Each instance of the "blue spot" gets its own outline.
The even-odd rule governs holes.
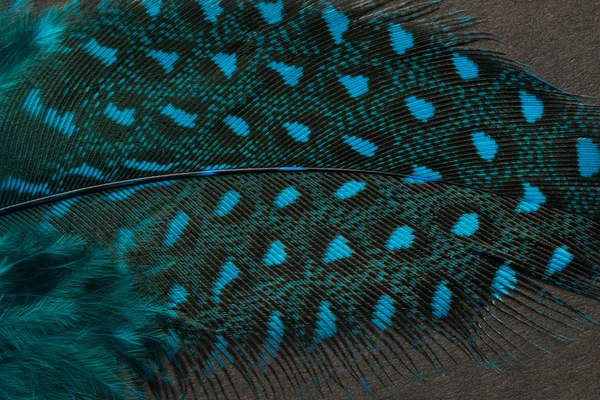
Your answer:
[[[322,302],[317,313],[317,318],[314,341],[317,342],[334,336],[337,330],[336,323],[336,319],[335,315],[331,312],[330,307],[330,303],[327,301],[322,301]]]
[[[99,44],[96,39],[91,39],[82,47],[86,52],[93,57],[98,59],[107,66],[111,65],[118,60],[116,56],[118,52],[117,49],[106,47]]]
[[[475,147],[480,157],[484,160],[489,162],[493,160],[498,150],[498,146],[495,140],[489,136],[482,132],[474,132],[472,135],[472,140]]]
[[[534,95],[530,94],[525,91],[520,91],[520,97],[523,115],[528,123],[534,123],[540,119],[543,116],[544,108],[543,102]]]
[[[117,236],[115,240],[115,253],[118,258],[123,259],[131,248],[135,247],[135,234],[132,230],[125,228],[120,228],[117,233]]]
[[[394,300],[386,295],[382,295],[376,304],[373,312],[372,321],[374,325],[383,331],[392,326],[391,320],[395,313]]]
[[[339,82],[342,83],[350,95],[350,96],[355,98],[360,96],[368,92],[368,83],[369,79],[361,75],[356,76],[352,77],[352,76],[347,75],[339,78]]]
[[[414,38],[412,34],[404,29],[402,26],[390,22],[389,29],[390,37],[393,50],[400,55],[404,55],[406,52],[414,46]]]
[[[52,108],[48,108],[46,111],[43,122],[48,126],[57,130],[65,135],[69,137],[73,134],[76,128],[75,123],[74,125],[75,114],[70,112],[66,112],[60,115],[57,109]]]
[[[589,138],[578,138],[577,142],[578,164],[581,177],[590,178],[600,171],[600,148]]]
[[[170,170],[174,164],[159,164],[155,162],[143,161],[138,161],[134,159],[129,159],[131,160],[127,160],[123,163],[123,167],[135,169],[142,171],[157,172],[164,172]]]
[[[524,183],[524,196],[522,200],[516,208],[516,212],[521,213],[525,213],[534,212],[538,210],[542,204],[546,203],[546,198],[543,194],[538,187],[531,186],[529,183]]]
[[[346,239],[341,236],[337,236],[336,238],[331,241],[325,253],[323,260],[325,263],[329,263],[341,260],[348,257],[352,255],[352,251],[348,245]]]
[[[195,0],[201,7],[205,16],[205,19],[211,22],[216,22],[219,15],[223,12],[223,8],[220,5],[220,0]]]
[[[219,53],[212,57],[212,61],[220,68],[227,78],[231,78],[233,74],[237,68],[236,64],[237,62],[237,57],[235,53],[231,54]]]
[[[186,300],[187,296],[187,292],[185,288],[179,284],[175,284],[171,289],[169,295],[169,296],[171,300],[174,304],[178,304],[182,303]]]
[[[366,187],[366,182],[351,181],[343,184],[334,194],[338,199],[345,200],[352,197],[357,195],[360,192]]]
[[[435,115],[435,109],[432,103],[423,99],[419,99],[415,96],[411,96],[406,99],[406,103],[410,112],[414,117],[423,122],[426,122],[430,119]]]
[[[441,318],[447,316],[450,310],[452,299],[452,293],[447,286],[448,282],[444,280],[437,287],[434,293],[432,300],[431,305],[433,316],[437,318]]]
[[[162,4],[162,0],[143,0],[142,4],[145,8],[148,15],[152,17],[153,17],[157,16],[160,12],[160,11]]]
[[[163,242],[165,246],[169,247],[175,244],[188,225],[190,218],[186,213],[182,211],[178,211],[178,212],[171,221],[169,225]]]
[[[0,185],[0,191],[10,190],[15,191],[19,194],[27,193],[33,196],[42,195],[50,195],[51,192],[47,184],[43,183],[36,184],[28,182],[10,176],[5,178]]]
[[[441,174],[430,169],[426,167],[420,166],[413,166],[413,174],[405,178],[405,181],[409,183],[420,183],[418,184],[429,182],[438,181],[442,179]]]
[[[61,201],[56,204],[50,208],[48,212],[51,216],[60,218],[61,217],[65,216],[73,204],[75,204],[78,200],[78,198],[72,198],[62,201]]]
[[[282,242],[278,241],[274,241],[270,246],[268,250],[263,259],[263,263],[268,266],[273,266],[281,264],[285,261],[287,255],[285,251],[285,246]]]
[[[492,294],[495,298],[499,299],[503,296],[505,296],[516,287],[517,282],[516,275],[516,271],[509,267],[510,262],[506,262],[501,266],[500,266],[495,275],[495,277],[491,287],[492,289]]]
[[[567,246],[562,246],[554,251],[552,256],[548,264],[547,269],[545,273],[547,276],[551,276],[562,271],[566,267],[573,261],[574,255],[569,252]]]
[[[182,110],[175,107],[171,104],[167,104],[161,111],[161,114],[169,117],[173,119],[175,123],[183,127],[192,128],[196,126],[195,120],[198,115],[196,114],[190,114]]]
[[[239,117],[230,115],[225,117],[223,121],[231,130],[233,130],[236,135],[244,137],[249,135],[250,131],[249,126],[245,121],[245,120]]]
[[[215,214],[220,217],[227,215],[239,202],[242,196],[237,192],[233,190],[230,190],[223,195],[220,201],[215,210]]]
[[[452,60],[459,75],[462,79],[467,80],[474,79],[479,76],[479,70],[478,65],[469,58],[463,55],[460,55],[455,53]]]
[[[268,331],[267,329],[266,339],[267,345],[262,347],[273,357],[275,357],[275,354],[279,351],[280,345],[283,339],[284,331],[284,325],[280,315],[282,314],[277,311],[271,312],[271,314],[267,323]]]
[[[296,141],[304,143],[308,141],[310,133],[310,129],[306,126],[296,122],[291,123],[284,123],[283,125],[287,130],[289,135]]]
[[[467,214],[463,214],[459,219],[452,229],[452,233],[459,236],[465,237],[469,237],[473,235],[479,228],[479,224],[478,215],[473,213],[469,213]]]
[[[22,106],[23,110],[29,114],[35,117],[40,117],[43,109],[43,107],[41,95],[41,91],[38,89],[31,89],[28,93]]]
[[[350,146],[353,150],[366,157],[370,157],[374,156],[378,148],[376,145],[369,141],[355,136],[350,136],[344,135],[343,138],[344,142]]]
[[[114,121],[118,124],[125,126],[131,126],[135,121],[134,117],[135,113],[135,109],[131,108],[127,108],[122,110],[119,110],[114,103],[110,102],[107,106],[104,111],[104,115]]]
[[[213,295],[212,300],[217,303],[221,302],[220,301],[220,295],[222,291],[225,287],[227,285],[238,277],[240,272],[238,268],[230,261],[227,261],[222,267],[220,273],[218,277],[214,283],[211,291]]]
[[[414,240],[414,230],[407,226],[403,226],[394,230],[391,235],[387,242],[385,247],[390,251],[409,248]]]
[[[90,178],[98,179],[98,180],[103,178],[103,172],[100,170],[83,163],[81,166],[73,168],[69,171],[69,173],[74,175],[78,175]]]
[[[283,8],[284,6],[282,1],[272,3],[264,2],[257,3],[256,6],[260,13],[263,19],[269,24],[275,24],[281,22],[283,18]]]
[[[174,69],[174,64],[179,60],[179,56],[177,52],[168,52],[157,50],[149,50],[147,53],[149,57],[153,58],[159,63],[166,73],[171,73]]]
[[[335,43],[338,44],[342,43],[343,39],[343,35],[347,30],[349,26],[350,21],[346,15],[338,11],[332,6],[330,5],[324,10],[323,17],[327,25],[329,31]]]
[[[297,200],[300,194],[294,187],[288,187],[280,192],[276,198],[274,202],[277,207],[282,208],[290,205]]]
[[[280,74],[286,85],[296,86],[299,82],[303,75],[303,67],[291,66],[283,63],[277,62],[270,62],[267,66]]]

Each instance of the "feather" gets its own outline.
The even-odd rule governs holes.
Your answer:
[[[543,334],[564,341],[569,333],[598,323],[561,298],[564,290],[597,300],[600,294],[593,281],[599,276],[600,147],[598,109],[528,73],[521,65],[477,45],[495,37],[473,30],[477,21],[460,13],[435,16],[437,1],[147,0],[136,2],[95,0],[59,4],[39,10],[22,1],[6,7],[0,75],[3,83],[0,128],[0,229],[2,311],[12,323],[0,335],[0,395],[11,398],[112,398],[281,397],[292,387],[293,397],[325,397],[339,390],[351,397],[450,372],[469,360],[495,371],[522,361],[543,350],[535,341]],[[3,384],[33,370],[40,378],[25,385]],[[15,35],[15,22],[24,19],[28,36]]]

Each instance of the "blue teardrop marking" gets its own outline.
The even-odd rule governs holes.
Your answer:
[[[327,301],[322,301],[317,314],[317,319],[315,331],[314,341],[317,342],[334,336],[337,330],[336,323],[336,319],[335,315],[331,312],[330,307],[330,303]]]
[[[353,76],[346,75],[340,78],[339,77],[339,82],[343,85],[351,97],[356,98],[368,92],[369,90],[368,83],[370,79],[361,75]]]
[[[406,103],[409,110],[412,115],[417,119],[425,123],[435,116],[435,108],[432,103],[426,100],[418,98],[414,96],[411,96],[406,99]]]
[[[474,132],[472,135],[472,140],[475,147],[480,157],[487,162],[491,162],[495,157],[497,153],[498,149],[498,144],[494,139],[487,135],[483,132]]]
[[[373,157],[378,149],[376,145],[369,141],[355,136],[349,136],[345,135],[341,138],[343,138],[344,142],[350,146],[353,150],[366,157]]]
[[[385,246],[387,250],[391,251],[410,248],[414,239],[414,230],[407,226],[403,226],[394,230],[388,240]]]
[[[366,187],[366,183],[357,181],[351,181],[343,184],[334,194],[337,198],[341,200],[345,200],[355,196],[360,192]]]
[[[171,118],[177,125],[188,128],[192,128],[196,127],[195,121],[198,115],[185,112],[185,111],[175,107],[171,104],[167,104],[161,111],[161,114]]]
[[[395,52],[400,55],[404,55],[404,54],[415,45],[413,34],[407,31],[400,25],[394,23],[390,23],[389,27],[389,31],[391,42],[392,47]]]
[[[223,195],[220,200],[215,210],[215,214],[220,217],[222,217],[230,213],[233,209],[239,202],[241,198],[241,196],[238,192],[234,190],[230,190]]]
[[[281,0],[276,2],[260,2],[256,4],[256,6],[263,19],[269,24],[275,24],[281,22],[283,19],[283,11],[284,5]]]
[[[71,137],[74,132],[75,132],[76,126],[74,122],[75,118],[75,114],[70,112],[66,112],[62,114],[59,113],[58,110],[49,107],[46,111],[43,121],[44,124],[62,133],[67,137]]]
[[[561,246],[554,251],[550,260],[548,263],[545,273],[547,276],[551,276],[556,273],[560,273],[565,268],[573,261],[574,255],[569,252],[567,246]]]
[[[580,175],[585,178],[590,178],[599,173],[600,171],[600,149],[598,145],[594,143],[592,139],[588,138],[578,138],[577,142],[578,164]]]
[[[82,176],[99,180],[103,178],[104,175],[102,171],[96,168],[83,163],[81,166],[73,168],[69,170],[69,174]]]
[[[143,0],[142,4],[146,10],[146,12],[150,17],[154,17],[158,15],[160,12],[162,4],[162,0]]]
[[[232,77],[233,73],[237,70],[237,56],[234,52],[233,54],[218,53],[212,57],[212,60],[219,68],[228,79]]]
[[[231,261],[227,261],[221,268],[220,274],[215,281],[212,287],[211,291],[213,295],[211,298],[215,303],[220,303],[220,295],[225,287],[239,276],[240,271]]]
[[[163,68],[166,73],[171,73],[174,69],[174,64],[178,61],[180,57],[177,52],[167,52],[159,50],[148,50],[147,55],[157,61],[162,68]]]
[[[135,123],[135,108],[126,108],[121,110],[111,101],[106,107],[104,111],[104,115],[115,122],[120,125],[129,127]]]
[[[39,119],[43,111],[43,106],[41,92],[39,89],[31,89],[28,93],[23,103],[22,108],[25,112]]]
[[[218,17],[223,11],[223,9],[220,5],[220,0],[195,0],[201,7],[205,17],[205,19],[213,23],[217,21]]]
[[[245,120],[239,117],[231,115],[228,115],[223,121],[236,135],[244,137],[249,135],[250,131],[249,125],[245,121]]]
[[[479,222],[478,215],[474,213],[469,213],[467,214],[463,214],[459,219],[452,229],[452,233],[459,236],[464,237],[469,237],[476,233],[479,228]]]
[[[349,26],[350,21],[346,15],[339,11],[334,8],[334,7],[330,5],[325,8],[323,15],[323,18],[325,21],[332,38],[336,44],[342,43],[343,39],[343,35],[347,30]]]
[[[280,192],[276,198],[274,203],[277,207],[282,208],[286,207],[292,204],[297,200],[300,195],[299,191],[294,187],[288,187]]]
[[[303,67],[294,66],[285,64],[280,62],[270,62],[267,66],[280,74],[285,84],[292,86],[296,86],[299,82],[303,75]]]
[[[524,196],[522,200],[516,208],[516,212],[521,213],[528,213],[537,211],[541,207],[539,206],[546,202],[546,198],[543,194],[539,188],[532,186],[528,183],[524,183]]]
[[[493,296],[498,299],[509,294],[513,290],[514,290],[517,284],[516,271],[509,267],[510,262],[506,262],[500,266],[495,275],[493,282],[491,286]]]
[[[455,53],[452,60],[459,76],[464,80],[476,79],[479,75],[479,70],[478,65],[469,58],[469,57]]]
[[[116,62],[117,58],[118,50],[109,47],[103,46],[98,43],[96,39],[91,39],[83,46],[83,50],[87,52],[91,56],[99,60],[103,65],[110,66]]]
[[[390,297],[386,295],[382,295],[379,299],[375,306],[371,322],[378,328],[383,331],[384,331],[393,325],[391,321],[395,313],[394,300]]]
[[[169,247],[175,244],[188,225],[191,218],[183,211],[178,211],[176,215],[172,219],[170,222],[163,242],[165,246]]]
[[[450,310],[452,301],[452,293],[447,286],[448,282],[444,280],[437,287],[432,298],[431,307],[433,316],[439,319],[447,316]]]
[[[525,118],[528,123],[534,123],[541,119],[543,115],[544,110],[544,106],[542,101],[537,97],[525,91],[520,91],[520,96],[522,112]]]
[[[295,140],[299,142],[304,143],[308,142],[310,134],[310,129],[305,125],[295,122],[290,123],[284,123],[283,126],[287,130],[289,135]]]
[[[169,297],[174,304],[178,304],[183,303],[187,298],[187,294],[188,296],[186,289],[182,286],[178,284],[174,284],[169,293]]]
[[[348,245],[346,239],[341,236],[337,236],[336,238],[331,241],[325,253],[323,260],[325,263],[329,263],[341,260],[348,257],[352,256],[352,251]]]
[[[270,356],[274,358],[279,351],[281,343],[283,339],[284,333],[284,325],[280,315],[282,314],[277,311],[275,311],[270,314],[267,324],[268,329],[266,334],[265,341],[266,343],[262,345],[265,350]],[[269,364],[268,360],[266,364]]]
[[[422,166],[414,166],[412,175],[408,176],[409,177],[404,178],[406,182],[411,183],[415,183],[420,184],[428,182],[438,181],[442,179],[441,174],[426,167]]]
[[[285,249],[285,245],[281,242],[276,240],[271,243],[271,244],[268,250],[263,259],[263,263],[268,266],[273,266],[282,264],[285,260],[287,256]]]

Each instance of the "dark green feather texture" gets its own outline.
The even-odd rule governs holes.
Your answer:
[[[435,15],[437,1],[213,0],[99,0],[38,3],[21,0],[0,3],[0,383],[0,399],[303,398],[374,396],[405,384],[452,373],[469,361],[498,371],[546,351],[535,343],[544,334],[560,340],[598,323],[560,298],[564,290],[597,300],[600,262],[600,159],[599,110],[525,71],[521,65],[481,46],[496,37],[476,31],[477,21],[461,13]]]

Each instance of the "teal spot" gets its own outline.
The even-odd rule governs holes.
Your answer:
[[[219,303],[220,301],[220,295],[225,287],[239,276],[240,271],[231,261],[227,261],[221,268],[219,275],[214,283],[211,291],[213,295],[211,298],[214,302]]]
[[[330,303],[327,301],[323,301],[320,305],[319,310],[317,313],[317,317],[315,333],[314,341],[318,342],[334,336],[337,330],[336,323],[336,317],[332,312],[330,308]]]
[[[73,204],[75,204],[78,200],[79,199],[75,197],[70,199],[64,200],[57,203],[49,209],[49,213],[52,217],[56,217],[59,218],[65,216],[68,212]]]
[[[188,225],[190,218],[186,213],[182,211],[178,211],[174,217],[169,224],[165,237],[163,242],[165,246],[169,247],[175,244]]]
[[[525,91],[520,91],[520,96],[522,112],[525,118],[528,123],[534,123],[539,120],[543,116],[544,108],[543,102],[538,98],[534,95],[530,94]]]
[[[230,213],[233,209],[239,202],[242,196],[237,192],[233,190],[230,190],[223,195],[219,203],[216,208],[215,213],[217,216],[222,217]]]
[[[338,199],[345,200],[352,197],[356,196],[360,192],[366,187],[366,182],[351,181],[343,184],[334,194]]]
[[[4,179],[0,185],[0,191],[10,190],[15,191],[19,194],[27,193],[33,196],[40,195],[50,195],[51,192],[46,183],[42,183],[36,184],[29,182],[24,181],[17,178],[13,178],[12,176],[8,176],[8,177]]]
[[[452,293],[447,286],[448,282],[444,280],[437,287],[433,295],[431,304],[432,312],[434,317],[439,318],[446,317],[450,311],[452,299]]]
[[[479,76],[479,70],[478,65],[466,56],[455,53],[452,60],[459,75],[462,79],[467,80],[474,79]]]
[[[74,122],[75,118],[75,114],[70,112],[66,112],[61,115],[56,109],[52,108],[48,108],[44,117],[43,122],[48,126],[60,132],[66,136],[71,137],[75,130],[76,126]]]
[[[413,47],[415,43],[413,35],[398,24],[390,23],[389,28],[390,37],[393,50],[400,55],[404,55],[407,51]]]
[[[267,2],[260,2],[256,4],[256,6],[263,19],[269,24],[275,24],[281,22],[283,18],[283,10],[284,6],[282,1],[278,1],[273,3]]]
[[[432,103],[423,99],[419,99],[415,96],[411,96],[406,99],[406,103],[409,110],[412,115],[417,119],[425,123],[435,115],[435,109]]]
[[[294,187],[288,187],[280,192],[276,198],[274,202],[277,207],[282,208],[290,205],[296,201],[300,194]]]
[[[224,122],[236,135],[244,137],[249,135],[250,131],[249,125],[245,121],[245,120],[239,117],[230,115],[224,118]]]
[[[494,159],[496,155],[498,150],[498,146],[495,140],[489,136],[482,132],[474,132],[472,135],[472,140],[475,147],[480,157],[484,160],[490,162]]]
[[[104,111],[104,115],[118,124],[124,126],[131,126],[135,121],[134,114],[135,116],[135,109],[131,108],[128,108],[120,110],[114,103],[110,102],[106,107]]]
[[[378,148],[376,145],[369,141],[355,136],[350,136],[344,135],[343,138],[344,142],[350,146],[353,150],[366,157],[370,157],[374,156]]]
[[[323,18],[325,21],[332,38],[336,44],[340,44],[343,40],[343,35],[347,30],[349,26],[350,21],[347,16],[330,5],[328,5],[324,11]]]
[[[83,46],[83,50],[93,57],[97,59],[108,67],[117,61],[117,56],[118,51],[115,49],[103,46],[98,43],[96,39],[91,39]]]
[[[420,166],[413,166],[413,174],[405,178],[405,181],[409,183],[416,183],[420,184],[422,183],[438,181],[442,179],[441,174],[426,167]]]
[[[125,228],[121,228],[117,231],[117,235],[115,241],[115,255],[120,259],[124,259],[129,251],[131,249],[135,247],[135,232],[129,229]]]
[[[157,16],[160,12],[162,4],[162,0],[143,0],[142,3],[145,8],[148,15],[152,17],[153,17]]]
[[[123,167],[135,169],[142,171],[157,172],[166,172],[172,168],[173,164],[160,164],[155,162],[145,161],[139,161],[135,159],[131,159],[127,160],[123,163]]]
[[[524,183],[524,197],[516,208],[516,212],[521,213],[525,213],[534,212],[538,210],[542,204],[546,203],[546,198],[545,196],[538,187],[531,186],[529,183]]]
[[[506,262],[501,266],[500,266],[495,275],[491,288],[493,297],[498,299],[509,294],[509,292],[515,289],[517,282],[516,275],[516,271],[509,267],[510,262]]]
[[[339,78],[339,82],[343,84],[350,96],[355,98],[360,96],[368,92],[368,83],[369,79],[361,75],[355,76],[351,76],[347,75]]]
[[[346,239],[341,236],[337,236],[336,238],[331,241],[325,253],[323,260],[325,263],[329,263],[341,260],[348,257],[352,255],[352,251],[348,245]]]
[[[569,252],[567,246],[562,246],[554,251],[552,256],[547,266],[545,273],[547,276],[551,276],[555,274],[555,273],[559,273],[571,263],[574,259],[574,255]]]
[[[186,289],[182,286],[178,284],[174,284],[169,293],[169,296],[171,300],[174,304],[179,304],[184,302],[187,298],[187,293]]]
[[[157,50],[149,50],[147,53],[149,57],[153,58],[155,60],[159,63],[166,73],[171,73],[174,69],[174,65],[179,59],[178,53],[174,52],[168,52]]]
[[[590,178],[600,172],[600,149],[597,144],[595,144],[591,138],[578,138],[577,143],[578,163],[580,175],[585,178]]]
[[[274,241],[270,246],[268,250],[263,259],[263,263],[268,266],[273,266],[282,264],[285,260],[287,256],[285,250],[285,246],[282,242],[278,241]]]
[[[41,95],[41,91],[38,89],[31,89],[28,93],[22,106],[23,110],[27,113],[35,117],[40,117],[43,110],[43,107]]]
[[[235,53],[231,54],[219,53],[212,57],[212,60],[219,68],[227,78],[231,78],[233,74],[237,68],[236,63],[237,65],[237,56]]]
[[[81,166],[70,169],[68,173],[75,175],[79,175],[85,177],[96,179],[102,179],[104,175],[102,171],[96,168],[83,163]]]
[[[270,62],[267,66],[280,74],[285,84],[292,86],[296,86],[299,82],[303,75],[303,67],[291,66],[283,63],[277,62]]]
[[[452,233],[459,236],[465,237],[469,237],[476,233],[479,228],[479,224],[478,215],[473,213],[468,213],[461,216],[452,229]]]
[[[280,346],[283,339],[284,333],[284,326],[283,322],[281,318],[281,314],[277,311],[273,311],[270,315],[267,323],[266,344],[262,347],[273,357],[275,357],[276,353],[279,352]]]
[[[223,8],[220,5],[220,0],[195,0],[201,7],[205,17],[205,19],[211,22],[216,22],[219,15],[223,12]]]
[[[198,115],[196,114],[191,114],[184,111],[175,107],[171,104],[167,104],[161,111],[161,114],[172,118],[175,123],[180,126],[188,128],[192,128],[196,127],[195,121]]]
[[[390,297],[386,295],[382,295],[376,304],[374,310],[372,317],[372,323],[378,328],[383,331],[387,329],[392,326],[391,320],[395,313],[394,300]]]
[[[287,130],[289,135],[295,140],[299,142],[306,143],[309,139],[310,133],[310,129],[305,125],[295,122],[291,123],[284,123],[283,126]]]
[[[385,246],[390,251],[409,248],[414,240],[414,230],[407,226],[403,226],[398,228],[393,231]]]

